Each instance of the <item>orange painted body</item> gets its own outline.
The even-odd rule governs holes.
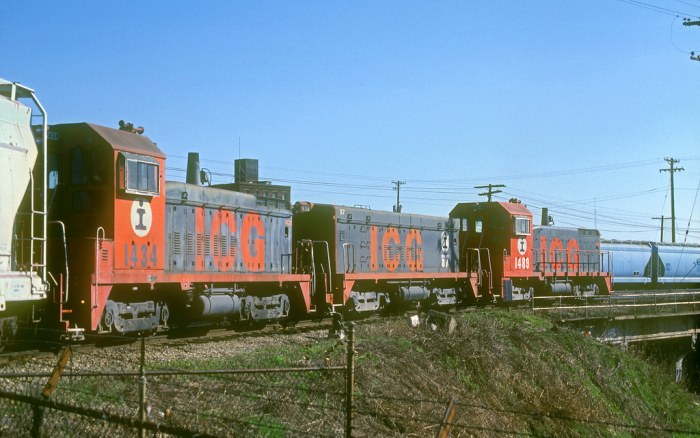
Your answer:
[[[88,124],[52,126],[53,134],[49,152],[57,157],[59,188],[56,194],[58,208],[51,212],[51,219],[65,223],[68,261],[60,254],[51,258],[52,264],[49,268],[57,278],[71,278],[64,294],[69,299],[61,307],[67,326],[97,330],[108,299],[117,292],[132,302],[175,299],[184,292],[203,287],[233,288],[251,286],[254,291],[263,284],[265,290],[299,294],[307,312],[314,309],[310,295],[310,276],[292,274],[290,269],[280,269],[278,260],[272,272],[267,272],[266,251],[266,219],[257,211],[248,211],[237,225],[235,212],[224,209],[213,210],[200,205],[190,208],[193,231],[191,239],[181,245],[189,256],[187,266],[169,266],[174,236],[165,234],[170,214],[166,212],[165,155],[146,137],[136,134]],[[61,248],[62,235],[53,230],[50,235],[55,248]]]

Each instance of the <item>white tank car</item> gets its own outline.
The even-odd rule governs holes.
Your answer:
[[[40,146],[44,147],[46,130],[46,116],[32,90],[18,84],[0,79],[0,349],[2,345],[2,338],[6,338],[16,331],[18,315],[30,305],[46,298],[46,291],[44,237],[46,233],[45,204],[42,197],[34,199],[34,212],[29,211],[31,203],[23,200],[32,181],[40,193],[44,193],[45,175],[32,175],[39,153],[36,140],[32,132],[32,109],[23,103],[26,98],[28,104],[38,109],[43,138],[39,139]],[[31,231],[24,241],[18,242],[15,236],[15,220],[22,206],[28,207],[27,215]],[[15,253],[20,244],[31,255],[23,262],[18,259]],[[44,166],[40,166],[39,173],[43,173]]]

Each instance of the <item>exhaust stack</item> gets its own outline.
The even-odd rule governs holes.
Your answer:
[[[193,152],[189,152],[188,155],[187,168],[187,172],[186,181],[188,184],[201,185],[200,176],[200,166],[199,153]]]

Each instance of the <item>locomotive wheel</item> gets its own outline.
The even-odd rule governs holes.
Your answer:
[[[114,318],[113,314],[111,310],[105,309],[102,321],[103,326],[104,324],[104,329],[111,332],[114,322]]]
[[[165,303],[163,303],[161,310],[161,319],[163,323],[163,325],[167,326],[167,323],[169,319],[170,315],[169,306]]]

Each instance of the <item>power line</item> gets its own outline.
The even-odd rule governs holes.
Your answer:
[[[617,0],[627,4],[659,13],[672,16],[682,15],[683,16],[692,16],[692,14],[662,7],[653,4],[640,1],[636,0]]]
[[[677,1],[679,3],[681,3],[692,7],[699,8],[700,8],[700,5],[692,3],[682,0],[674,0]]]
[[[607,195],[602,197],[574,199],[557,199],[548,194],[542,194],[512,187],[509,183],[509,189],[501,192],[512,197],[518,197],[531,206],[541,205],[548,206],[560,218],[575,222],[572,226],[578,226],[596,219],[590,206],[594,203],[597,207],[598,222],[602,228],[620,227],[619,232],[658,232],[658,223],[654,224],[648,218],[663,215],[668,216],[668,211],[647,212],[616,208],[613,202],[623,199],[643,198],[634,202],[641,207],[650,205],[655,194],[669,191],[668,185],[629,192]],[[317,171],[310,169],[295,169],[273,167],[277,176],[263,178],[276,184],[290,184],[301,197],[311,197],[317,194],[344,196],[348,199],[354,197],[349,203],[363,203],[363,198],[384,204],[392,198],[391,192],[397,187],[373,183],[379,181],[387,182],[385,178],[374,176],[343,174],[330,171]],[[434,214],[445,214],[453,203],[475,199],[480,192],[473,187],[466,178],[451,179],[421,179],[400,181],[409,187],[400,186],[399,205],[403,196],[413,204]],[[539,172],[517,176],[512,179],[543,178],[616,171],[658,165],[661,158],[585,167],[561,171]],[[217,183],[226,182],[234,176],[231,172],[212,172]],[[165,168],[174,180],[185,174],[184,170],[169,166]],[[279,176],[279,173],[288,173],[314,175],[310,178]],[[699,161],[700,156],[680,156],[673,159]],[[696,191],[692,188],[677,187],[674,183],[674,191]],[[496,186],[491,183],[492,199],[500,198],[495,191]],[[229,165],[230,161],[216,160],[201,160],[207,161]],[[676,216],[675,222],[687,220],[687,214],[685,218]],[[485,189],[481,196],[489,196]],[[223,167],[209,165],[214,169]],[[488,185],[479,187],[489,189]],[[610,206],[602,207],[605,202]]]

